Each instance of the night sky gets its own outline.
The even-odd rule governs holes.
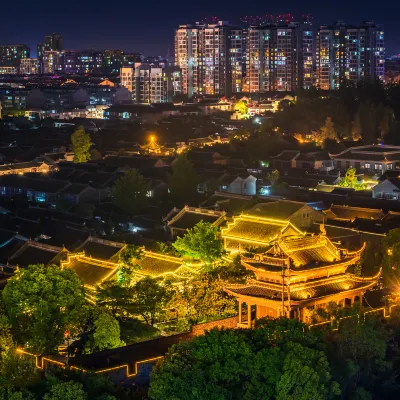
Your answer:
[[[313,15],[314,29],[321,24],[329,24],[340,19],[348,23],[359,23],[364,20],[371,20],[385,25],[385,42],[387,55],[400,53],[400,33],[399,22],[400,2],[383,2],[367,0],[334,0],[329,2],[322,0],[310,0],[306,1],[288,0],[284,3],[284,9],[280,8],[281,1],[272,2],[260,1],[207,0],[191,1],[186,0],[164,1],[159,0],[117,1],[70,0],[63,2],[56,2],[48,0],[19,0],[18,2],[4,1],[1,6],[0,44],[8,44],[27,43],[31,48],[31,56],[36,56],[36,44],[43,40],[44,35],[53,32],[60,32],[64,38],[64,49],[120,49],[130,52],[140,52],[146,55],[166,55],[169,49],[171,56],[174,52],[173,45],[174,29],[180,24],[189,23],[213,16],[232,22],[238,22],[241,16],[286,13],[291,13],[295,15],[308,14]]]

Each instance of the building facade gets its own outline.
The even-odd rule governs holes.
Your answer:
[[[21,59],[28,58],[30,57],[30,49],[27,45],[23,44],[19,44],[15,45],[6,45],[0,46],[0,66],[8,66],[19,67]]]
[[[313,33],[310,26],[294,22],[285,25],[279,24],[271,24],[259,27],[249,27],[247,33],[246,56],[246,78],[245,91],[252,93],[272,91],[291,91],[301,87],[310,88],[313,83]]]
[[[63,49],[63,37],[58,33],[53,33],[45,36],[44,42],[37,44],[37,56],[39,63],[39,72],[44,74],[43,60],[44,62],[44,53],[48,51],[52,51],[61,52]]]
[[[214,95],[227,95],[242,92],[243,64],[243,30],[239,27],[231,25],[223,21],[219,21],[218,24],[208,24],[180,25],[175,33],[175,65],[182,69],[183,81],[183,92],[190,97],[197,94]]]
[[[340,21],[333,26],[321,26],[317,34],[316,59],[317,74],[316,85],[322,89],[327,90],[331,90],[338,89],[340,85],[343,81],[349,81],[355,83],[364,80],[372,80],[376,79],[383,80],[384,76],[385,48],[384,50],[384,34],[383,27],[372,22],[366,22],[359,26],[346,25]]]
[[[45,50],[42,55],[41,68],[40,67],[41,73],[45,74],[64,73],[64,51],[49,50],[49,51]]]
[[[157,66],[141,63],[137,63],[132,67],[130,66],[121,68],[121,86],[126,87],[132,94],[132,100],[136,103],[160,103],[171,102],[174,96],[182,92],[182,75],[181,70],[177,67],[170,67],[162,65]]]
[[[39,72],[39,66],[38,59],[36,58],[25,58],[20,60],[20,74],[38,74]]]

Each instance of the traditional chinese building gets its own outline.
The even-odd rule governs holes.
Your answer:
[[[311,311],[318,308],[325,308],[331,301],[344,305],[351,305],[357,301],[361,301],[363,295],[367,290],[376,285],[380,273],[372,277],[360,277],[348,272],[348,268],[356,264],[359,260],[365,245],[355,251],[351,251],[337,247],[327,236],[322,227],[321,233],[313,235],[297,231],[290,223],[285,226],[272,223],[269,237],[269,244],[267,249],[263,252],[250,257],[242,257],[242,264],[245,268],[254,272],[256,278],[248,280],[246,284],[235,284],[227,285],[225,289],[228,293],[236,297],[239,302],[239,326],[250,327],[255,320],[267,316],[273,317],[286,316],[307,322]]]

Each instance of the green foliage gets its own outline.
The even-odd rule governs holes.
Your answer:
[[[248,106],[246,102],[242,100],[240,100],[234,104],[233,109],[235,111],[241,114],[242,115],[247,115],[248,113]]]
[[[174,248],[172,243],[168,242],[156,242],[156,251],[160,253],[172,256],[179,256],[179,254],[175,248]]]
[[[149,182],[145,180],[138,170],[134,169],[130,169],[125,174],[125,175],[117,179],[114,183],[111,194],[112,196],[112,203],[123,211],[129,214],[133,214],[140,211],[147,205],[148,201],[147,195],[151,187]]]
[[[279,181],[280,177],[280,174],[278,170],[276,168],[274,171],[270,172],[267,173],[266,176],[267,181],[272,185],[276,185]]]
[[[85,392],[81,383],[70,381],[66,382],[60,382],[53,385],[52,386],[49,393],[45,394],[42,400],[61,400],[59,399],[68,400],[87,400],[88,398],[86,392]]]
[[[5,309],[9,317],[12,326],[16,341],[39,353],[51,353],[63,342],[64,332],[80,320],[79,312],[84,304],[84,289],[83,284],[73,270],[69,269],[62,270],[57,266],[53,265],[49,266],[39,264],[29,266],[17,272],[8,282],[2,293],[2,297]]]
[[[390,230],[383,240],[382,243],[382,265],[384,270],[384,274],[385,278],[389,281],[400,276],[400,228],[396,228],[391,230]]]
[[[177,290],[175,295],[171,300],[169,308],[173,309],[175,315],[178,319],[187,321],[190,324],[196,324],[202,321],[213,319],[226,317],[228,315],[233,315],[236,311],[236,302],[234,298],[228,295],[224,290],[224,282],[214,276],[215,270],[210,273],[201,275],[194,278]]]
[[[167,281],[163,282],[157,279],[146,277],[137,282],[133,288],[132,295],[132,302],[134,309],[134,313],[141,316],[147,324],[153,326],[158,319],[159,321],[166,312],[165,307],[170,301],[173,296],[174,292],[171,285]]]
[[[72,149],[74,152],[74,162],[77,163],[87,162],[91,159],[91,155],[90,151],[92,144],[90,137],[90,135],[86,133],[84,127],[80,125],[71,137]]]
[[[356,190],[364,190],[367,188],[366,184],[360,183],[356,175],[356,169],[354,168],[349,168],[346,172],[345,176],[343,177],[339,183],[339,186],[342,187],[348,188],[352,188]]]
[[[118,321],[110,314],[106,312],[101,312],[97,317],[94,322],[93,332],[89,336],[89,340],[85,343],[84,353],[87,354],[91,354],[91,353],[124,346],[125,344],[120,338],[120,327]]]
[[[209,223],[202,221],[200,221],[182,237],[177,238],[177,239],[173,245],[179,253],[185,256],[189,256],[202,261],[207,264],[211,264],[223,256],[224,252],[223,244],[218,232],[218,228]]]
[[[228,262],[224,261],[216,265],[208,274],[210,277],[214,277],[220,279],[225,282],[234,283],[245,283],[248,278],[254,278],[255,276],[253,272],[249,270],[242,266],[241,261],[241,256],[237,255],[232,262]]]
[[[174,203],[180,205],[185,203],[189,203],[195,199],[197,195],[197,186],[199,179],[193,167],[193,165],[187,158],[187,154],[181,154],[176,158],[172,164],[172,174],[168,175],[168,187]]]
[[[134,245],[126,245],[119,255],[119,261],[120,267],[118,273],[118,283],[123,286],[129,286],[133,279],[135,271],[139,270],[141,267],[136,262],[144,257],[144,251],[142,247]]]
[[[34,400],[35,396],[31,393],[28,391],[16,391],[2,387],[0,387],[0,400]]]
[[[102,159],[102,155],[101,154],[98,150],[93,148],[92,150],[91,148],[90,155],[90,159],[93,160],[100,160]]]
[[[318,143],[322,144],[323,148],[327,140],[336,141],[337,139],[337,134],[334,128],[334,124],[331,117],[327,117],[324,124],[316,134],[315,139]]]
[[[163,361],[154,368],[151,377],[149,396],[155,400],[189,399],[193,400],[212,399],[243,399],[247,400],[270,399],[307,399],[324,400],[332,398],[340,393],[337,383],[332,381],[328,362],[324,353],[301,344],[288,341],[281,346],[275,346],[266,338],[261,343],[252,338],[255,331],[229,330],[219,330],[215,329],[189,342],[183,342],[172,347]]]
[[[110,309],[113,314],[118,316],[127,315],[131,301],[131,292],[129,287],[125,285],[122,285],[114,281],[105,281],[97,288],[96,295],[96,305]]]

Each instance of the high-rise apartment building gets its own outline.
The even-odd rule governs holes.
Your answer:
[[[56,51],[61,52],[63,49],[63,37],[58,33],[51,33],[53,34],[46,35],[43,43],[39,43],[37,46],[37,56],[39,63],[39,70],[41,73],[45,73],[44,70],[43,62],[44,52],[49,51]]]
[[[345,25],[342,21],[332,26],[321,26],[317,35],[316,63],[317,67],[317,79],[316,84],[322,89],[327,90],[338,89],[341,83],[346,80],[355,83],[364,80],[383,79],[384,75],[384,55],[385,51],[384,46],[384,34],[383,27],[372,22],[366,22],[358,26]]]
[[[197,94],[214,95],[228,95],[232,93],[242,92],[243,62],[243,30],[239,27],[233,26],[223,21],[219,21],[218,24],[208,24],[180,25],[175,33],[175,65],[181,68],[183,77],[183,91],[190,96]]]
[[[20,64],[20,69],[19,69],[21,74],[38,74],[39,69],[38,60],[37,58],[23,58],[25,59],[21,59]]]
[[[64,72],[67,74],[78,74],[101,73],[103,66],[103,52],[90,50],[84,50],[80,51],[72,50],[64,50]]]
[[[15,45],[4,45],[0,46],[0,66],[10,66],[19,67],[21,59],[28,58],[30,57],[30,49],[27,45],[21,44]]]
[[[300,88],[308,88],[312,86],[313,82],[313,34],[310,26],[295,22],[291,22],[287,24],[269,24],[264,26],[254,27],[249,27],[247,31],[246,56],[246,77],[244,91],[252,92],[283,91],[290,91]]]
[[[62,73],[64,72],[64,51],[54,51],[50,50],[48,51],[44,51],[42,55],[41,73],[45,74]]]
[[[121,86],[126,87],[132,94],[132,98],[135,103],[163,103],[172,101],[174,95],[182,93],[182,77],[181,70],[176,67],[169,67],[161,64],[157,66],[143,63],[137,63],[133,66],[121,67]]]

